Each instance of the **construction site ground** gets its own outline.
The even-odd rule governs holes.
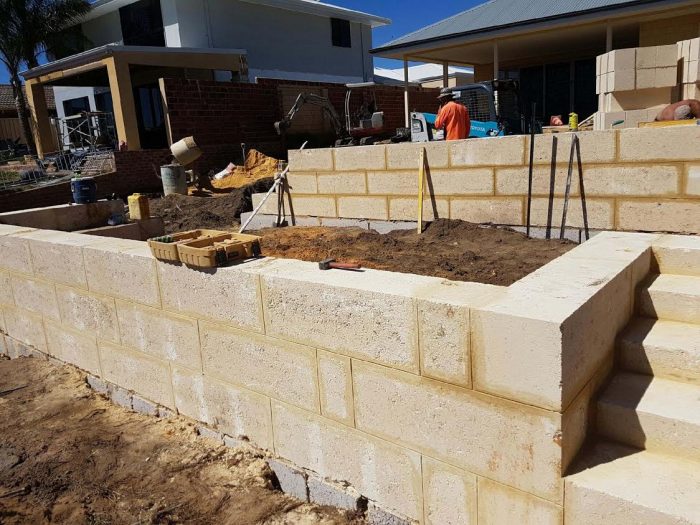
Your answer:
[[[197,436],[195,426],[178,416],[165,419],[138,414],[117,406],[93,392],[86,384],[84,375],[72,367],[58,365],[36,358],[0,359],[0,523],[7,525],[31,523],[110,524],[161,524],[184,523],[194,524],[269,525],[295,524],[310,525],[360,525],[362,520],[334,509],[301,503],[275,489],[273,475],[260,453],[249,447],[232,449]]]

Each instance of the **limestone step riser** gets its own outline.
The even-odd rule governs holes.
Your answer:
[[[640,289],[637,302],[639,314],[651,318],[695,324],[700,325],[700,277],[664,274],[654,277]]]
[[[660,274],[670,274],[694,276],[700,276],[700,238],[695,236],[666,236],[653,247],[654,259]]]

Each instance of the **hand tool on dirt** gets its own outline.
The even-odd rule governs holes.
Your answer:
[[[290,168],[289,164],[284,170],[275,177],[275,181],[270,189],[256,208],[255,208],[250,216],[241,227],[238,232],[242,234],[249,224],[256,215],[273,192],[285,181]],[[302,144],[300,151],[304,149],[308,143],[308,140]]]
[[[590,239],[587,212],[583,177],[582,164],[580,150],[580,141],[578,135],[574,135],[572,140],[564,199],[562,221],[560,232],[560,239],[564,239],[571,185],[573,169],[574,154],[576,154],[578,168],[579,186],[581,197],[581,204],[586,240]]]
[[[532,103],[531,111],[530,130],[530,154],[529,161],[528,184],[527,214],[526,223],[526,236],[530,238],[531,216],[532,193],[533,181],[534,148],[535,136],[535,119],[536,103]]]
[[[357,270],[361,269],[361,265],[354,263],[341,263],[332,258],[329,258],[319,262],[319,269],[322,270],[338,269],[347,270]]]
[[[418,195],[418,216],[417,233],[420,234],[422,233],[423,225],[423,200],[424,194],[425,172],[425,165],[426,149],[421,147],[419,164]]]

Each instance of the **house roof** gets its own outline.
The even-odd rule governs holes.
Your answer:
[[[490,0],[473,8],[398,38],[372,50],[373,53],[459,36],[465,36],[498,29],[531,24],[589,14],[625,7],[640,6],[664,3],[674,3],[673,0],[508,0]]]
[[[10,84],[0,84],[0,112],[12,111],[16,111],[16,109],[12,87]],[[54,93],[52,88],[44,88],[47,106],[49,110],[55,110],[55,102]]]
[[[369,25],[373,28],[390,24],[390,19],[366,13],[337,6],[317,0],[239,0],[244,2],[265,5],[271,7],[320,16],[342,18],[351,21]],[[98,0],[93,3],[91,12],[87,14],[84,20],[89,20],[116,10],[122,7],[136,2],[138,0]]]
[[[420,82],[437,78],[442,78],[443,70],[443,66],[439,64],[419,64],[421,65],[411,66],[408,69],[409,82]],[[374,67],[374,74],[386,78],[403,82],[404,80],[404,73],[403,68],[393,69]],[[459,73],[468,74],[473,74],[473,68],[456,67],[450,66],[448,69],[448,75],[454,75]]]

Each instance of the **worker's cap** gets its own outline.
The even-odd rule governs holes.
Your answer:
[[[454,92],[447,88],[443,88],[437,98],[441,100],[444,99],[453,99],[454,97]]]

